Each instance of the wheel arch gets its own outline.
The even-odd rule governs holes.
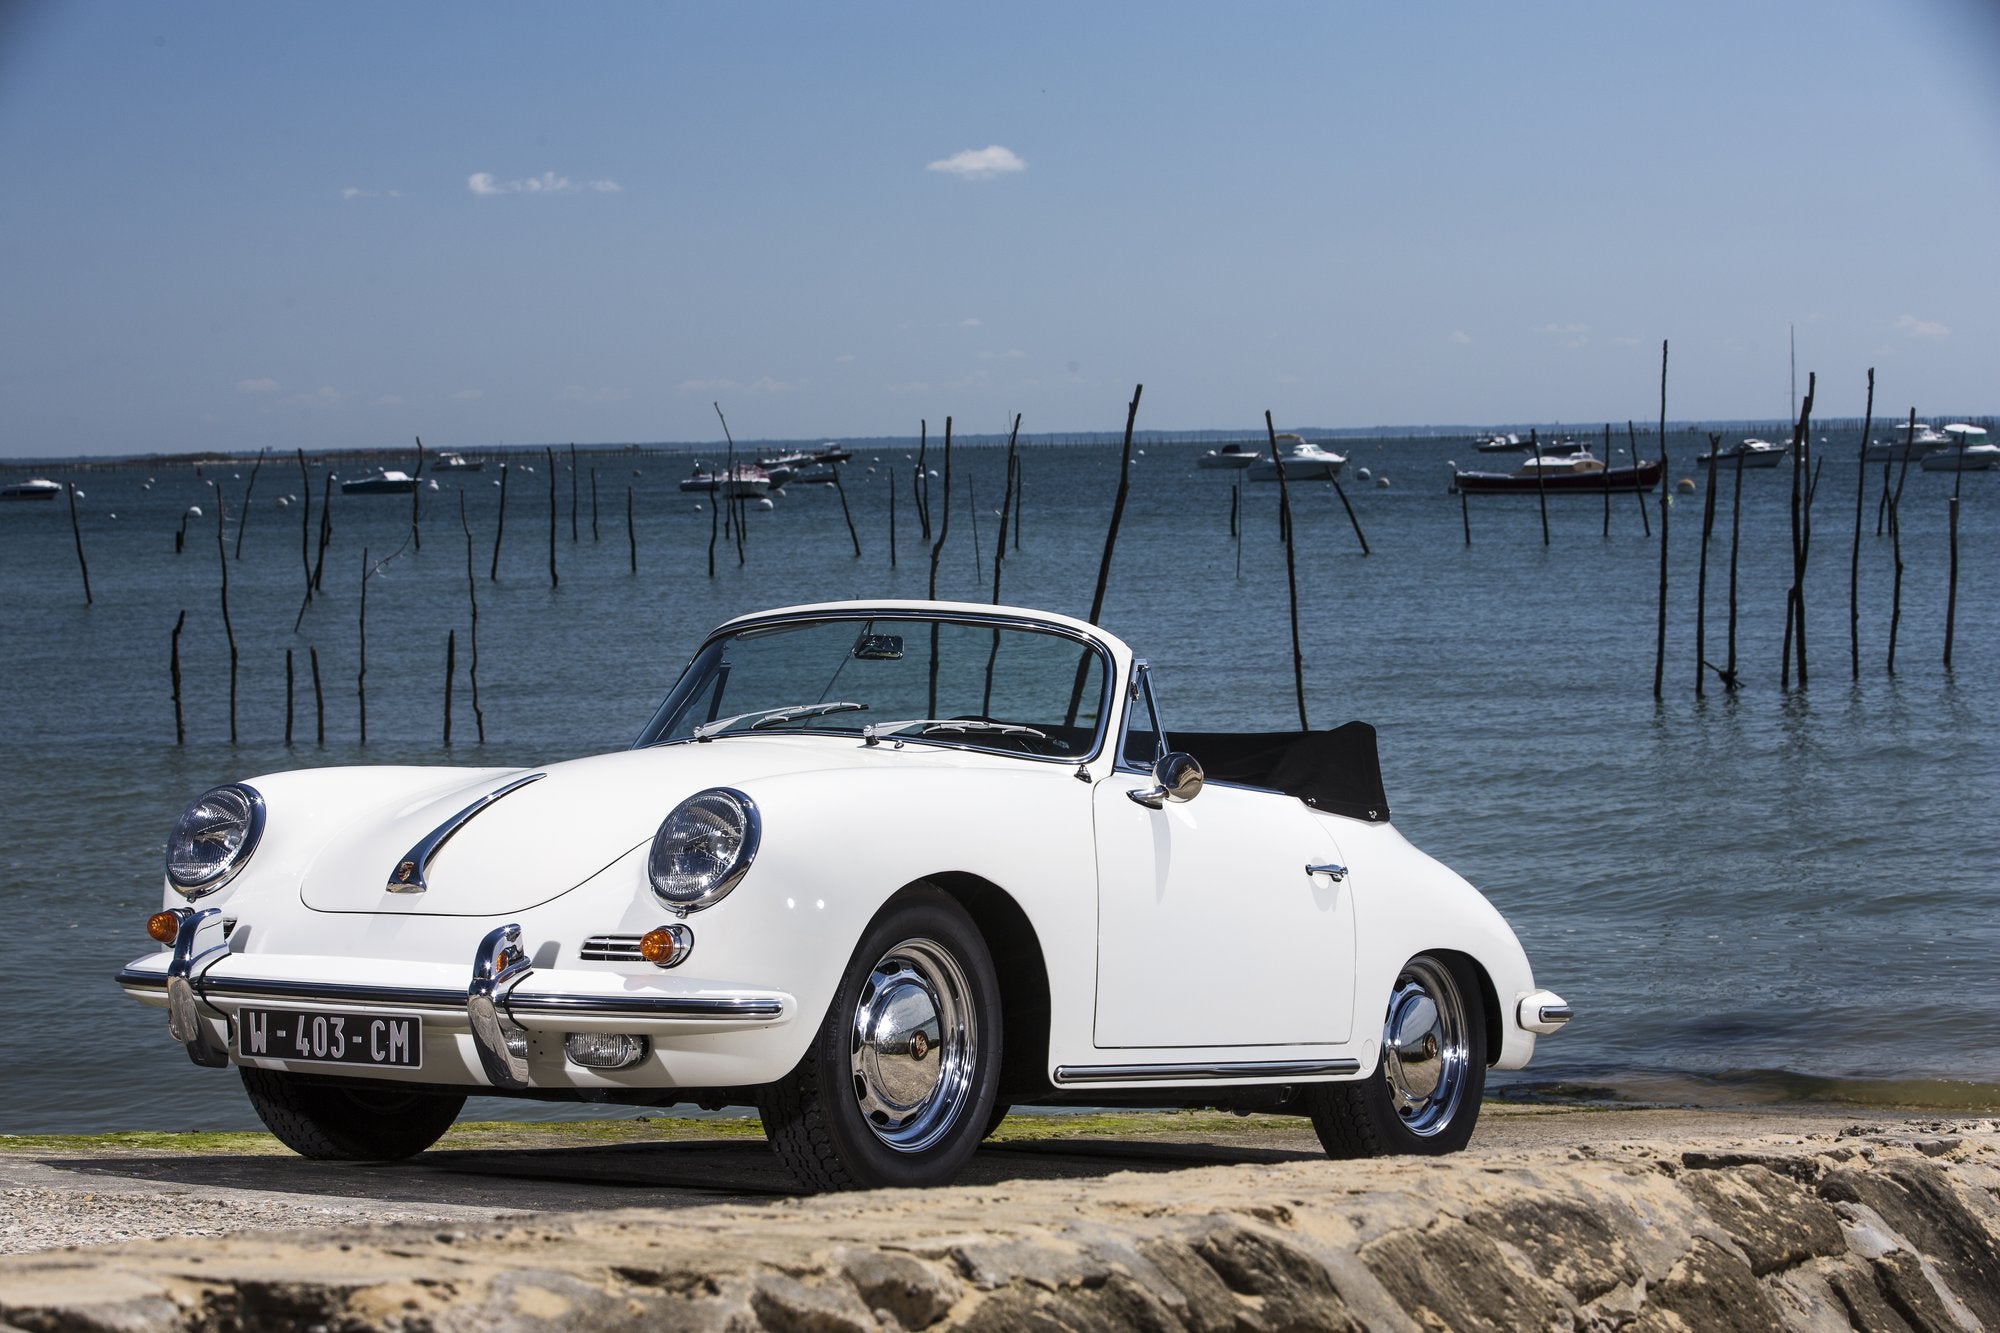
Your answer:
[[[887,911],[909,893],[925,884],[945,892],[972,918],[992,956],[1001,997],[1004,1036],[1000,1088],[1002,1097],[1037,1094],[1047,1088],[1047,1057],[1051,1020],[1050,986],[1041,940],[1028,916],[1014,896],[990,880],[969,872],[932,873],[892,894],[880,910]]]
[[[1478,983],[1479,1014],[1483,1022],[1486,1041],[1486,1063],[1490,1069],[1500,1057],[1501,1040],[1504,1035],[1504,1019],[1496,987],[1487,969],[1477,956],[1462,950],[1439,948],[1420,950],[1432,956],[1458,961],[1468,968]]]

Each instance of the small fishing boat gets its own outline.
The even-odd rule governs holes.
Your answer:
[[[1197,466],[1204,469],[1225,470],[1238,470],[1247,468],[1264,455],[1263,447],[1252,444],[1229,443],[1218,449],[1211,449],[1197,458]]]
[[[1923,471],[1954,472],[1992,470],[2000,460],[2000,446],[1985,441],[1986,429],[1956,422],[1942,429],[1955,438],[1955,442],[1924,456],[1918,463]]]
[[[0,486],[0,501],[19,501],[52,500],[63,492],[62,484],[50,480],[38,478]]]
[[[1723,466],[1744,469],[1774,468],[1788,453],[1788,445],[1776,445],[1757,438],[1746,438],[1738,445],[1697,455],[1696,461],[1699,466],[1710,466],[1718,463]]]
[[[1571,454],[1527,460],[1513,473],[1454,470],[1451,491],[1470,494],[1507,493],[1531,494],[1548,493],[1651,491],[1658,485],[1662,471],[1660,461],[1640,461],[1637,465],[1608,468],[1585,448]]]
[[[1516,433],[1503,433],[1480,439],[1475,446],[1480,452],[1489,453],[1522,452],[1529,450],[1532,446],[1530,441],[1524,440]]]
[[[762,497],[773,487],[772,476],[762,468],[748,463],[737,464],[733,469],[708,470],[703,464],[697,463],[694,473],[679,483],[679,489],[684,492],[716,492],[727,498]]]
[[[1325,449],[1294,434],[1282,434],[1275,437],[1280,442],[1286,481],[1334,480],[1347,460],[1345,456]],[[1276,481],[1278,477],[1277,464],[1264,455],[1246,469],[1251,481]]]
[[[1865,457],[1868,462],[1899,461],[1904,459],[1919,460],[1926,455],[1953,443],[1952,437],[1927,424],[1918,423],[1912,431],[1906,428],[1895,431],[1885,439],[1870,442],[1865,451]]]
[[[483,470],[485,460],[477,458],[468,458],[456,452],[440,451],[430,463],[432,472],[477,472]]]
[[[413,492],[417,486],[416,478],[400,470],[382,469],[375,475],[341,483],[343,495],[406,494]]]

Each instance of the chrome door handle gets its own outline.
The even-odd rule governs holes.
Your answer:
[[[1307,875],[1324,874],[1335,882],[1340,882],[1344,880],[1348,872],[1344,865],[1331,863],[1321,864],[1313,864],[1309,863],[1304,867]]]

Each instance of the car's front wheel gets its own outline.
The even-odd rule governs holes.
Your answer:
[[[996,1101],[1002,1035],[998,987],[989,951],[972,920],[952,898],[931,886],[918,886],[887,910],[860,940],[814,1042],[792,1074],[766,1089],[759,1103],[768,1138],[799,1184],[814,1190],[927,1186],[948,1183],[970,1158],[985,1132]]]
[[[1381,1055],[1376,1073],[1360,1081],[1312,1085],[1307,1102],[1316,1134],[1330,1156],[1341,1158],[1402,1154],[1440,1154],[1462,1150],[1473,1133],[1483,1092],[1488,1051],[1476,977],[1469,963],[1459,956],[1422,954],[1407,961],[1392,988],[1384,1020]]]
[[[243,1066],[240,1071],[245,1089],[258,1116],[281,1142],[304,1157],[319,1160],[383,1161],[410,1157],[430,1147],[451,1127],[463,1106],[465,1096],[404,1088],[385,1083],[361,1084]]]

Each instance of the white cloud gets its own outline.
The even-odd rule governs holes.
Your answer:
[[[1447,339],[1452,343],[1459,345],[1468,345],[1474,340],[1462,330],[1454,330]]]
[[[552,171],[545,171],[539,176],[502,182],[489,172],[473,172],[467,179],[467,189],[476,196],[488,196],[517,193],[534,194],[564,194],[577,192],[578,188],[571,180]],[[590,182],[590,189],[599,192],[618,192],[621,188],[615,181],[598,180]]]
[[[1024,171],[1027,164],[1011,150],[999,145],[991,145],[986,148],[963,150],[949,157],[928,163],[927,170],[958,176],[962,179],[988,179],[999,175]]]
[[[351,185],[343,188],[340,193],[343,200],[383,198],[401,198],[401,192],[397,190],[371,190]]]
[[[1946,338],[1951,332],[1949,326],[1939,322],[1919,319],[1913,315],[1905,314],[1896,320],[1893,326],[1895,330],[1910,338]]]
[[[484,397],[484,389],[469,388],[456,391],[449,396],[455,401],[474,401]]]
[[[1532,331],[1546,334],[1572,336],[1588,333],[1588,325],[1581,323],[1572,323],[1564,324],[1547,323],[1533,327]]]
[[[238,381],[235,388],[240,392],[247,394],[266,394],[278,392],[281,387],[276,380],[269,378],[251,378]]]
[[[690,379],[675,385],[678,393],[744,392],[766,394],[780,394],[793,392],[804,387],[808,381],[787,382],[766,375],[748,383],[726,378]]]
[[[957,327],[964,328],[976,328],[982,326],[982,321],[976,317],[968,317],[958,321]]]
[[[316,391],[294,394],[280,400],[281,404],[288,406],[323,406],[335,404],[347,396],[332,386],[321,386]]]

